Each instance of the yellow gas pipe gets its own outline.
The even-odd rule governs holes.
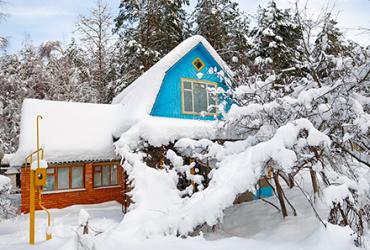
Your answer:
[[[40,203],[38,203],[41,208],[47,213],[48,219],[48,227],[46,233],[46,240],[48,240],[52,239],[52,236],[50,232],[51,220],[51,218],[50,211],[42,205],[42,197],[41,199],[42,190],[43,189],[39,188],[39,197],[38,202]]]
[[[35,170],[30,169],[30,213],[29,244],[35,244],[35,178]],[[40,149],[39,140],[39,119],[43,119],[42,115],[38,115],[36,119],[37,139],[37,150],[28,155],[25,160],[25,167],[27,167],[27,163],[29,159],[30,165],[31,166],[33,162],[33,155],[37,154],[37,167],[40,168],[40,151],[41,153],[41,159],[44,160],[44,151],[41,147]],[[50,213],[42,204],[41,193],[42,195],[42,188],[38,187],[37,190],[39,195],[38,199],[38,203],[41,208],[47,213],[48,217],[48,228],[46,234],[46,240],[50,240],[52,237],[49,231],[50,225],[51,227]]]

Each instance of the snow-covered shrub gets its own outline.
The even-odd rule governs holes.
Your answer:
[[[78,221],[79,225],[77,229],[77,248],[83,250],[92,250],[94,245],[93,239],[93,235],[89,230],[89,220],[90,216],[86,210],[85,209],[81,209],[79,214],[79,218]]]
[[[149,137],[153,136],[157,138],[157,133],[133,133],[129,131],[123,134],[116,144],[117,150],[124,158],[123,164],[133,188],[130,193],[133,203],[131,207],[119,229],[131,237],[148,237],[156,235],[189,235],[197,226],[205,224],[212,226],[222,221],[223,210],[232,205],[238,195],[247,191],[255,192],[258,180],[265,175],[267,168],[272,165],[276,171],[292,172],[300,162],[311,161],[315,157],[313,153],[307,153],[311,146],[324,151],[330,144],[329,138],[324,134],[320,132],[306,119],[298,119],[280,127],[271,139],[258,143],[250,138],[235,142],[226,142],[222,144],[205,139],[199,140],[194,140],[187,138],[179,138],[172,149],[167,151],[166,156],[168,163],[162,168],[148,167],[146,160],[147,154],[143,152],[148,145],[148,141],[152,141]],[[204,176],[190,170],[194,167],[194,163],[185,164],[184,158],[189,157],[202,161],[211,161],[215,162],[206,178],[209,178],[208,186],[203,185]],[[178,190],[179,174],[184,176],[189,182],[187,187],[183,191]],[[170,138],[163,137],[162,143],[169,145],[171,140],[175,138],[173,133]],[[139,141],[135,140],[137,134],[141,135]],[[195,183],[197,186],[197,192],[193,192]]]
[[[13,215],[14,215],[14,208],[13,208],[11,200],[9,196],[10,196],[10,192],[11,188],[10,180],[8,177],[1,175],[0,176],[0,219],[6,219]]]

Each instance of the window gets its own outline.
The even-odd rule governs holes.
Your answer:
[[[72,183],[71,185],[72,189],[75,188],[83,188],[83,186],[84,172],[82,167],[76,167],[72,168]]]
[[[200,71],[205,65],[202,60],[198,57],[192,62],[192,63],[194,67],[195,67],[197,71]]]
[[[58,167],[57,170],[57,177],[58,189],[68,189],[69,187],[69,168],[67,167]]]
[[[47,183],[44,187],[44,191],[66,190],[71,189],[75,189],[84,188],[84,166],[78,165],[68,165],[64,166],[54,166],[56,167],[49,166],[47,169]]]
[[[217,94],[214,94],[209,91],[209,88],[216,88],[217,84],[213,82],[209,82],[190,79],[181,79],[182,99],[182,112],[185,114],[195,114],[200,115],[203,111],[207,115],[214,115],[216,112],[217,98]]]
[[[101,165],[97,166],[94,166],[94,187],[110,186],[119,184],[118,183],[117,178],[117,165]]]
[[[52,167],[48,167],[47,170],[47,182],[45,187],[44,185],[44,190],[47,191],[55,190],[55,181],[54,168]]]

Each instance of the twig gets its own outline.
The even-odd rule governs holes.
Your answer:
[[[291,208],[293,212],[293,215],[296,216],[297,216],[297,214],[296,210],[289,200],[287,198],[284,191],[282,189],[282,193],[285,199]]]
[[[271,202],[267,200],[263,199],[265,198],[260,198],[261,200],[270,205],[277,209],[280,213],[281,212],[280,208]]]
[[[321,218],[314,206],[311,200],[301,187],[299,185],[296,181],[294,181],[296,185],[301,191],[311,206],[315,214],[316,218],[318,218],[320,222],[324,225],[325,228],[327,228],[327,225],[326,224]]]

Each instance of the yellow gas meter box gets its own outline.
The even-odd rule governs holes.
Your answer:
[[[47,175],[46,168],[37,168],[35,171],[35,186],[42,186],[46,185],[46,179]]]

